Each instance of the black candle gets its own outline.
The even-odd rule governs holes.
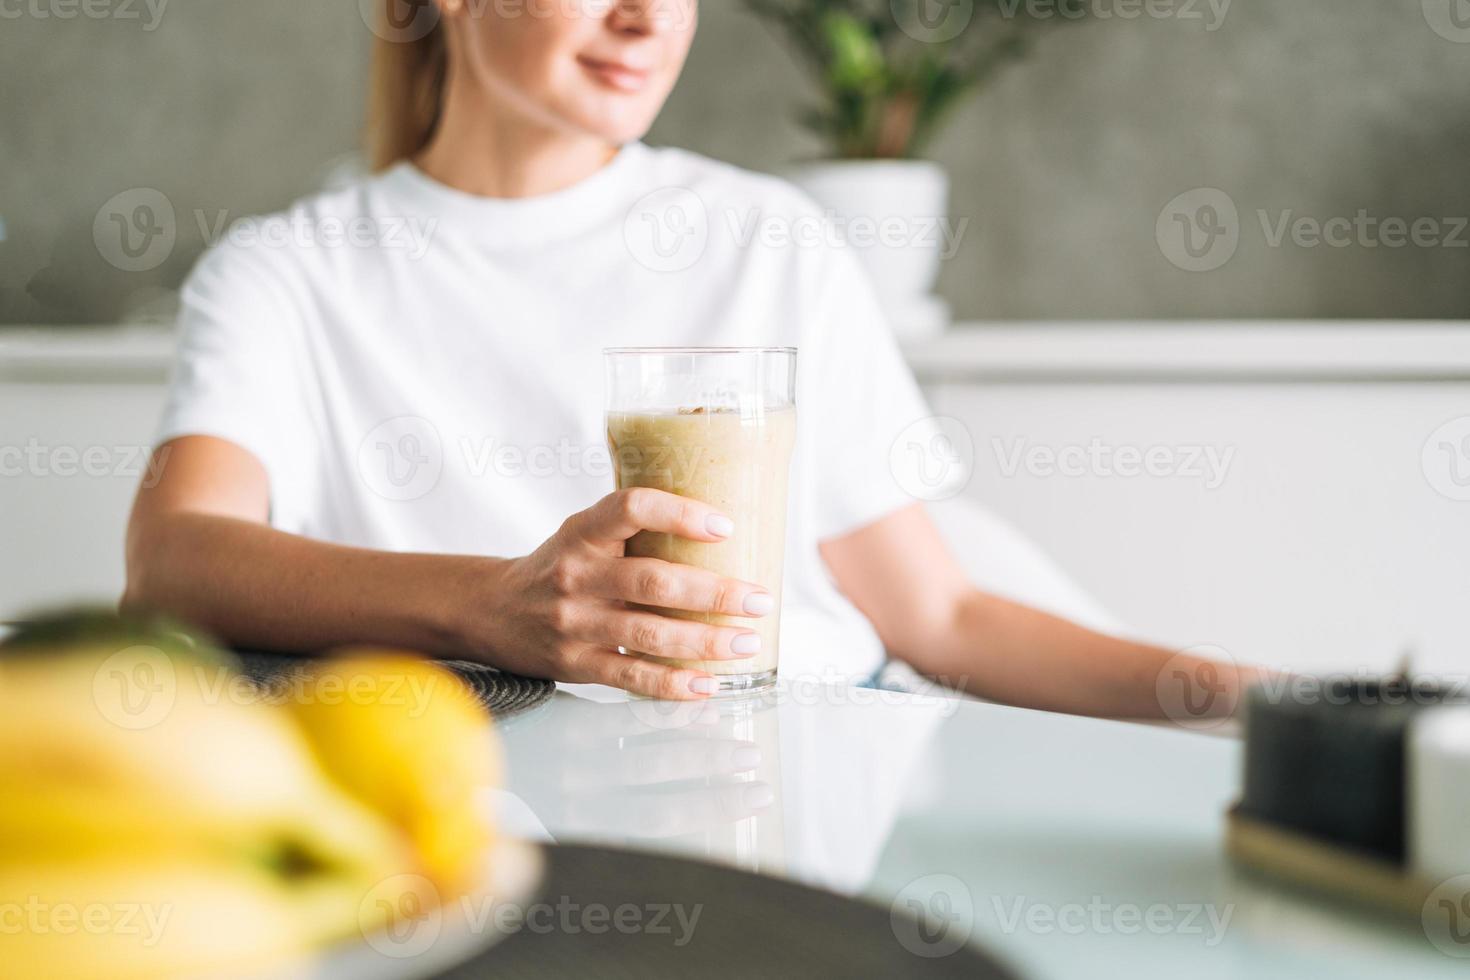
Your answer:
[[[1277,687],[1263,686],[1251,692],[1246,717],[1245,782],[1242,815],[1402,864],[1406,853],[1405,806],[1406,739],[1410,721],[1423,709],[1446,701],[1441,688],[1402,677],[1382,680],[1340,677],[1332,679],[1296,678]]]

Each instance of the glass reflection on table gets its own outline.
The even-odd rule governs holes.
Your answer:
[[[947,712],[939,702],[906,701],[899,711],[874,706],[884,692],[816,686],[804,690],[784,687],[757,697],[689,703],[632,699],[605,689],[572,688],[560,691],[548,706],[501,725],[509,777],[497,809],[508,832],[554,841],[585,842],[658,851],[731,865],[748,871],[790,877],[846,893],[865,887],[901,808],[903,792],[929,738]]]

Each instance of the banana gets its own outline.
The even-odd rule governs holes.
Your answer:
[[[499,783],[502,759],[487,715],[461,680],[451,672],[413,656],[395,651],[357,650],[318,665],[288,706],[326,769],[351,794],[391,821],[412,841],[428,876],[446,896],[466,893],[481,884],[494,835],[488,816],[480,811],[483,791]]]
[[[158,665],[173,664],[173,676],[152,693],[167,700],[166,709],[143,717],[147,724],[133,724],[104,689],[115,655],[104,649],[0,660],[0,785],[5,787],[6,806],[0,808],[0,864],[17,857],[109,851],[121,846],[171,853],[240,854],[268,859],[274,854],[303,855],[324,866],[388,871],[412,863],[391,827],[324,777],[288,715],[267,704],[212,694],[194,670],[206,662],[177,656],[160,660]]]
[[[256,972],[340,940],[370,936],[400,914],[466,893],[482,882],[493,837],[490,823],[477,809],[481,789],[497,784],[501,760],[487,717],[457,676],[408,655],[371,651],[324,663],[281,704],[269,703],[235,672],[229,656],[159,620],[128,621],[101,614],[50,619],[0,646],[0,973],[6,976],[168,980],[220,972]]]

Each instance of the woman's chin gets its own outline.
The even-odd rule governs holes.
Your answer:
[[[566,119],[574,128],[612,143],[621,144],[641,139],[650,130],[659,107],[648,109],[623,103],[618,105],[620,99],[596,99],[566,115]]]
[[[592,125],[581,125],[576,128],[589,135],[613,145],[621,145],[641,140],[649,129],[651,125],[609,125],[606,119]]]

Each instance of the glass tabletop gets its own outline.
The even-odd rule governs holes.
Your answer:
[[[811,684],[748,700],[680,704],[633,699],[605,688],[564,685],[548,705],[502,724],[508,779],[495,804],[506,830],[534,839],[605,844],[695,857],[807,883],[924,915],[933,928],[913,932],[911,915],[894,915],[894,938],[916,956],[942,956],[967,940],[982,945],[1027,977],[1067,979],[1104,972],[1139,977],[1381,976],[1392,970],[1422,977],[1460,975],[1465,965],[1439,952],[1416,926],[1355,910],[1235,870],[1224,853],[1224,817],[1238,790],[1240,753],[1236,739],[1143,725],[1060,716],[930,695]]]

